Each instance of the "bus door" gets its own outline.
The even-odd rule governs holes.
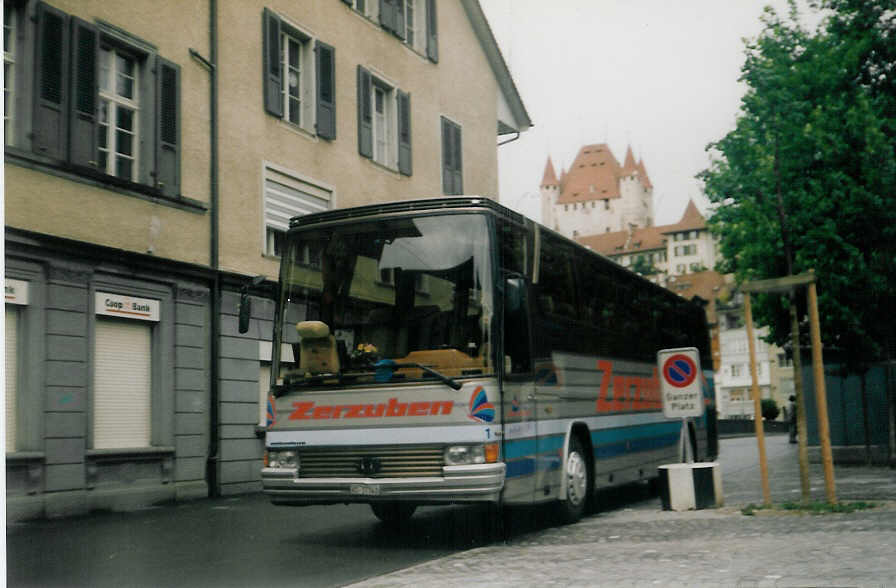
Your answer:
[[[507,466],[504,499],[505,503],[529,503],[533,500],[537,471],[536,453],[537,431],[535,385],[531,349],[531,336],[527,281],[521,277],[510,277],[505,280],[504,291],[503,343],[504,355],[503,386],[504,460]]]

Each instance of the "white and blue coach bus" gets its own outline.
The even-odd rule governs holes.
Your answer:
[[[265,494],[277,505],[368,503],[378,518],[393,523],[410,517],[418,505],[486,502],[497,506],[555,502],[566,522],[579,519],[596,489],[657,477],[657,465],[679,461],[681,421],[663,418],[655,355],[661,348],[698,347],[704,367],[712,365],[704,309],[486,198],[454,197],[393,203],[330,211],[294,218],[285,240],[273,333],[271,381],[262,482]],[[693,423],[691,439],[698,460],[714,457],[713,424],[704,417]],[[713,402],[711,371],[704,371],[704,398],[708,407]]]

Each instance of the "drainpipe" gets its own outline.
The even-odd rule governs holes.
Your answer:
[[[219,260],[219,253],[218,130],[217,47],[217,0],[209,0],[209,34],[210,54],[207,60],[193,49],[189,51],[192,57],[203,64],[210,73],[210,246],[210,267],[213,273],[211,286],[210,305],[211,324],[209,345],[210,361],[209,422],[209,439],[206,475],[209,497],[219,496],[218,487],[219,411],[220,335],[221,299],[221,280]]]

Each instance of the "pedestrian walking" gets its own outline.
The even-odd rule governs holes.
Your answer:
[[[797,437],[797,411],[795,401],[796,400],[794,395],[789,395],[789,404],[787,408],[787,414],[789,422],[789,443],[796,443]]]

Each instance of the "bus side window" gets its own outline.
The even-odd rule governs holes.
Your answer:
[[[529,324],[527,294],[526,281],[521,278],[508,278],[505,283],[504,306],[504,353],[509,362],[509,366],[505,364],[505,371],[509,369],[509,373],[525,373],[531,371],[531,362],[529,344]]]

